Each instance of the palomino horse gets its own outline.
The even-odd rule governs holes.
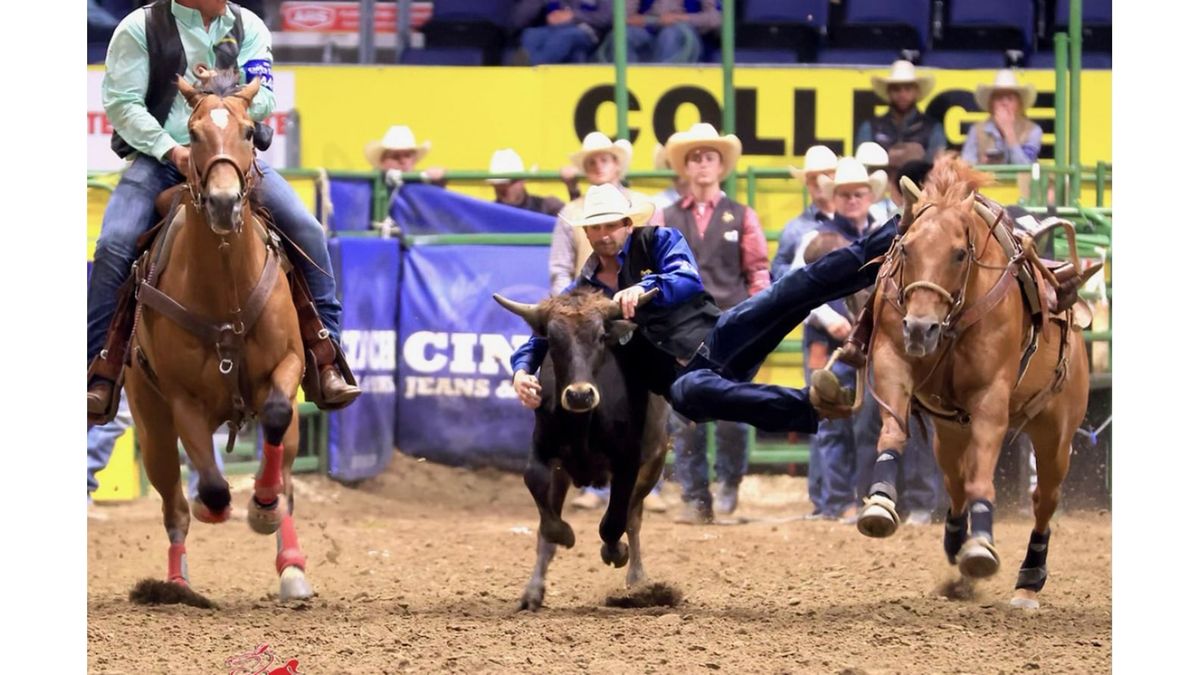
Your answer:
[[[937,161],[920,195],[906,180],[906,206],[899,236],[882,263],[874,309],[875,327],[871,348],[875,392],[883,417],[872,487],[858,518],[858,530],[871,537],[889,537],[899,524],[895,511],[896,460],[908,439],[907,421],[913,404],[934,417],[934,449],[952,503],[943,535],[946,556],[968,578],[989,577],[1001,564],[993,542],[994,474],[1003,439],[1008,429],[1024,429],[1035,446],[1038,485],[1032,497],[1036,520],[1017,582],[1013,605],[1032,608],[1045,582],[1050,523],[1068,467],[1072,439],[1084,416],[1088,398],[1089,378],[1083,338],[1074,322],[1073,295],[1064,308],[1024,300],[1021,286],[1040,284],[1028,245],[1022,252],[1001,213],[975,194],[990,179],[955,157]]]
[[[281,256],[248,203],[255,181],[253,123],[246,112],[260,85],[258,80],[238,90],[235,74],[217,73],[199,91],[180,77],[178,87],[193,110],[189,120],[191,159],[186,195],[140,273],[150,277],[138,285],[140,306],[126,388],[147,475],[163,501],[163,519],[169,540],[168,581],[188,587],[185,540],[189,529],[189,508],[181,483],[176,441],[180,439],[199,477],[199,499],[191,504],[191,514],[204,523],[220,523],[230,518],[230,488],[215,465],[212,434],[224,421],[237,422],[246,414],[258,415],[264,431],[263,457],[248,510],[250,528],[261,534],[278,533],[276,567],[280,577],[280,600],[307,598],[313,594],[304,574],[305,561],[293,526],[291,468],[299,441],[295,398],[304,367],[301,337],[287,279],[280,272]]]

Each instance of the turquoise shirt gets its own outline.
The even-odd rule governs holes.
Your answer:
[[[161,160],[175,145],[186,145],[190,142],[187,127],[190,110],[181,94],[177,95],[164,124],[160,125],[146,108],[145,101],[149,80],[149,68],[144,9],[139,8],[124,18],[117,27],[109,44],[101,93],[101,101],[112,126],[129,145],[139,152]],[[266,75],[249,111],[252,119],[259,122],[274,110],[275,100],[270,72],[272,58],[270,32],[259,17],[242,7],[243,39],[238,57],[241,79],[245,83],[247,73]],[[230,7],[206,29],[200,12],[171,1],[171,11],[175,18],[187,61],[186,80],[193,85],[199,82],[192,69],[199,63],[213,68],[215,64],[214,46],[234,27],[235,17]]]

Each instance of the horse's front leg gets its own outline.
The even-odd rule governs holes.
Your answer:
[[[958,567],[964,576],[978,578],[992,576],[1000,567],[1000,558],[994,546],[993,525],[995,493],[994,475],[1003,439],[1009,423],[1008,408],[1011,383],[1001,378],[967,397],[967,409],[971,416],[966,452],[962,458],[963,492],[969,524],[969,535],[958,556]]]
[[[896,509],[898,497],[896,486],[900,459],[908,437],[907,427],[910,411],[913,386],[911,365],[895,350],[890,340],[879,340],[873,358],[874,390],[880,404],[881,430],[877,446],[877,455],[872,467],[871,483],[856,521],[858,532],[870,537],[881,538],[892,536],[898,527],[899,519]]]

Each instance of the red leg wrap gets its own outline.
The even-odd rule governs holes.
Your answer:
[[[281,470],[283,454],[283,447],[279,445],[274,445],[264,442],[261,471],[255,482],[254,496],[260,505],[269,505],[281,495],[283,483]]]
[[[182,543],[170,545],[168,555],[168,581],[179,584],[184,586],[188,586],[187,566],[186,557],[186,546]]]
[[[280,528],[277,533],[277,552],[276,565],[277,573],[281,574],[286,567],[294,566],[304,571],[306,563],[306,557],[300,548],[294,526],[292,515],[284,515]]]

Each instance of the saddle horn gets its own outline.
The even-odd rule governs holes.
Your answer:
[[[608,306],[606,313],[606,319],[613,320],[621,318],[622,314],[621,308],[619,303],[610,300]],[[655,288],[646,292],[639,297],[637,307],[643,306],[659,294],[660,289]]]
[[[495,292],[492,296],[495,301],[507,310],[520,317],[535,330],[540,331],[543,323],[542,313],[537,304],[523,303],[511,300]]]

